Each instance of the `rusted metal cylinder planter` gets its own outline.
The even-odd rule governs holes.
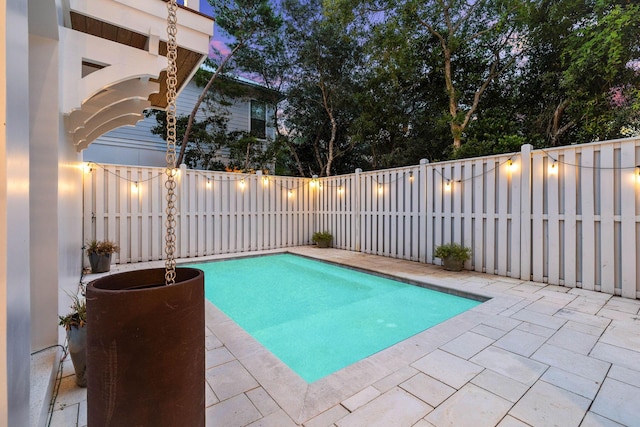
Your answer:
[[[165,286],[165,269],[151,269],[121,273],[103,277],[92,282],[87,287],[87,407],[88,425],[92,427],[149,426],[185,426],[205,426],[205,357],[204,274],[201,270],[189,268],[177,268],[175,285]]]

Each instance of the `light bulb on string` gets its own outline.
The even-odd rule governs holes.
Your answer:
[[[378,186],[378,193],[381,194],[383,193],[383,186],[384,185],[380,184]]]
[[[414,171],[409,171],[409,181],[412,182],[413,182],[414,177],[413,172]]]
[[[552,174],[556,174],[558,169],[557,164],[555,163],[557,163],[556,159],[552,158],[551,157],[552,162],[549,166],[549,173]]]
[[[445,190],[450,191],[452,186],[452,183],[450,179],[447,179],[445,183]]]

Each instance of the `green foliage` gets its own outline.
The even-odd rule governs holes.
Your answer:
[[[113,242],[108,240],[102,241],[92,240],[87,244],[86,249],[88,255],[94,254],[101,255],[108,255],[114,253],[119,252],[119,246]]]
[[[70,330],[72,326],[73,327],[82,327],[86,324],[87,318],[86,305],[86,301],[84,297],[80,297],[77,295],[70,295],[72,302],[70,308],[71,308],[71,312],[64,316],[59,316],[59,325],[64,327],[66,330]]]
[[[434,252],[434,257],[438,258],[443,259],[451,257],[460,260],[465,261],[471,258],[471,249],[456,243],[449,243],[437,247]]]
[[[329,243],[331,242],[333,238],[332,234],[327,231],[322,231],[324,232],[315,232],[312,236],[312,240],[315,244],[316,243],[323,241]]]

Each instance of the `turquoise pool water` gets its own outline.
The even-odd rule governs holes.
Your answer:
[[[212,262],[190,265],[205,271],[205,296],[270,351],[309,383],[313,382],[480,304],[476,301],[289,254],[264,256]]]

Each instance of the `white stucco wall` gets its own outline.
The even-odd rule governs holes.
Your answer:
[[[0,45],[0,122],[2,126],[0,130],[0,426],[29,426],[30,322],[29,213],[29,107],[28,54],[28,26],[27,3],[23,0],[3,0],[0,4],[0,21],[5,32],[4,43]]]

